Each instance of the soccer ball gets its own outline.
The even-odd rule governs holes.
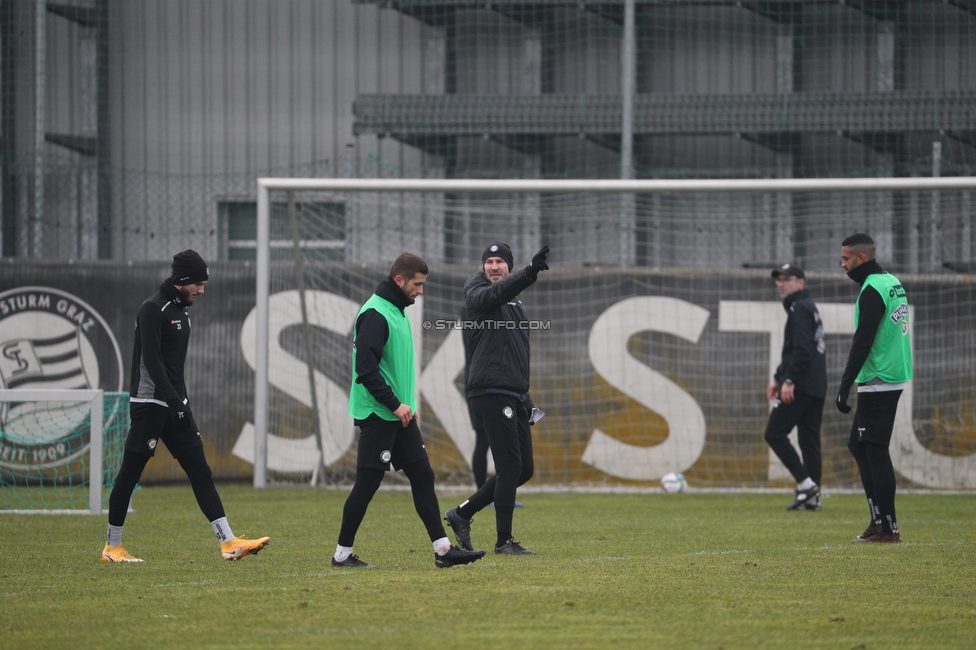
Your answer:
[[[680,473],[676,473],[672,472],[665,475],[661,480],[661,488],[667,493],[672,494],[684,492],[687,488],[687,483],[685,477]]]

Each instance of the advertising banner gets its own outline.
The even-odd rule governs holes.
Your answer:
[[[667,472],[683,472],[692,487],[792,486],[791,478],[762,439],[770,407],[764,392],[779,360],[786,314],[768,270],[726,272],[625,270],[588,268],[553,268],[520,295],[530,322],[532,398],[546,416],[533,427],[536,485],[652,486]],[[135,312],[169,274],[169,264],[54,263],[4,260],[0,265],[0,379],[4,387],[128,389]],[[355,471],[356,432],[346,411],[351,371],[352,326],[356,314],[388,269],[338,265],[318,270],[330,284],[305,288],[306,319],[288,265],[275,271],[270,302],[268,472],[272,480],[308,482],[321,452],[328,482],[348,483]],[[915,379],[902,396],[890,451],[898,474],[917,487],[970,489],[976,487],[976,431],[972,379],[976,372],[976,338],[973,334],[976,284],[971,276],[902,277],[911,311]],[[254,454],[255,278],[253,265],[245,262],[215,262],[206,292],[190,309],[193,331],[186,366],[189,399],[217,479],[251,480]],[[408,309],[416,348],[421,427],[440,483],[469,485],[474,438],[463,394],[464,359],[459,318],[464,281],[476,268],[432,268],[422,298]],[[807,286],[820,311],[826,336],[828,393],[821,430],[825,486],[856,486],[858,473],[846,448],[852,420],[832,406],[850,346],[857,286],[841,273],[807,276]],[[183,480],[182,471],[165,452],[146,469],[143,482]]]

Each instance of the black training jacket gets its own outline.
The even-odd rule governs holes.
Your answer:
[[[529,389],[530,357],[528,321],[521,302],[518,298],[518,294],[537,280],[537,272],[529,267],[511,274],[494,284],[480,271],[469,277],[464,286],[465,308],[465,321],[462,326],[469,329],[468,340],[467,396],[474,397],[494,393],[500,393],[526,398]]]
[[[133,404],[150,402],[164,406],[175,400],[183,402],[187,396],[184,378],[184,367],[190,333],[190,322],[187,305],[171,280],[167,279],[159,288],[158,292],[144,302],[136,317],[133,355],[130,382],[130,400]]]
[[[775,381],[781,385],[786,379],[792,380],[796,390],[812,396],[822,398],[826,396],[827,386],[824,332],[819,313],[807,290],[803,289],[787,296],[782,303],[788,314],[785,330],[781,361],[774,376]]]

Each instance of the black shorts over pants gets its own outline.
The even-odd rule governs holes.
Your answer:
[[[191,431],[186,430],[173,424],[167,407],[150,402],[130,404],[130,414],[131,426],[125,442],[125,450],[141,454],[150,458],[154,456],[157,445],[161,439],[174,458],[179,458],[186,450],[196,447],[202,447],[203,443],[196,424],[191,415]]]
[[[407,427],[403,426],[400,420],[392,421],[385,420],[374,414],[363,420],[354,420],[355,424],[360,428],[359,442],[357,456],[357,467],[373,468],[385,471],[389,471],[391,463],[396,471],[411,463],[421,460],[428,460],[426,448],[416,419],[411,419]]]
[[[873,444],[882,446],[887,448],[890,444],[898,403],[903,391],[899,390],[877,392],[859,391],[857,395],[857,407],[850,432],[849,445],[862,444]]]

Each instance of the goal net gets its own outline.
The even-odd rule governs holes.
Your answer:
[[[101,514],[122,459],[124,442],[129,426],[129,402],[127,393],[97,390],[1,389],[0,394],[0,513],[80,513]]]
[[[913,178],[594,181],[540,180],[264,179],[258,180],[257,297],[242,333],[242,351],[256,372],[254,423],[248,423],[233,453],[255,465],[255,486],[318,479],[349,484],[355,473],[357,436],[346,411],[351,371],[352,328],[357,312],[403,250],[420,254],[431,268],[423,296],[408,310],[415,341],[421,426],[439,485],[470,485],[474,439],[463,395],[463,351],[458,324],[464,281],[481,267],[481,252],[494,240],[510,243],[518,269],[544,244],[551,246],[550,270],[520,296],[532,326],[532,399],[547,415],[533,430],[536,486],[649,488],[669,471],[683,472],[693,488],[791,487],[793,480],[762,439],[770,407],[764,391],[778,363],[786,314],[769,271],[788,261],[803,267],[826,330],[829,391],[821,430],[825,488],[855,488],[859,474],[846,446],[852,420],[831,405],[849,352],[857,287],[839,268],[840,242],[853,232],[866,231],[877,241],[879,263],[903,280],[911,307],[915,379],[902,398],[890,451],[903,487],[976,489],[976,414],[971,382],[976,373],[976,342],[971,324],[976,308],[973,243],[975,177]]]

